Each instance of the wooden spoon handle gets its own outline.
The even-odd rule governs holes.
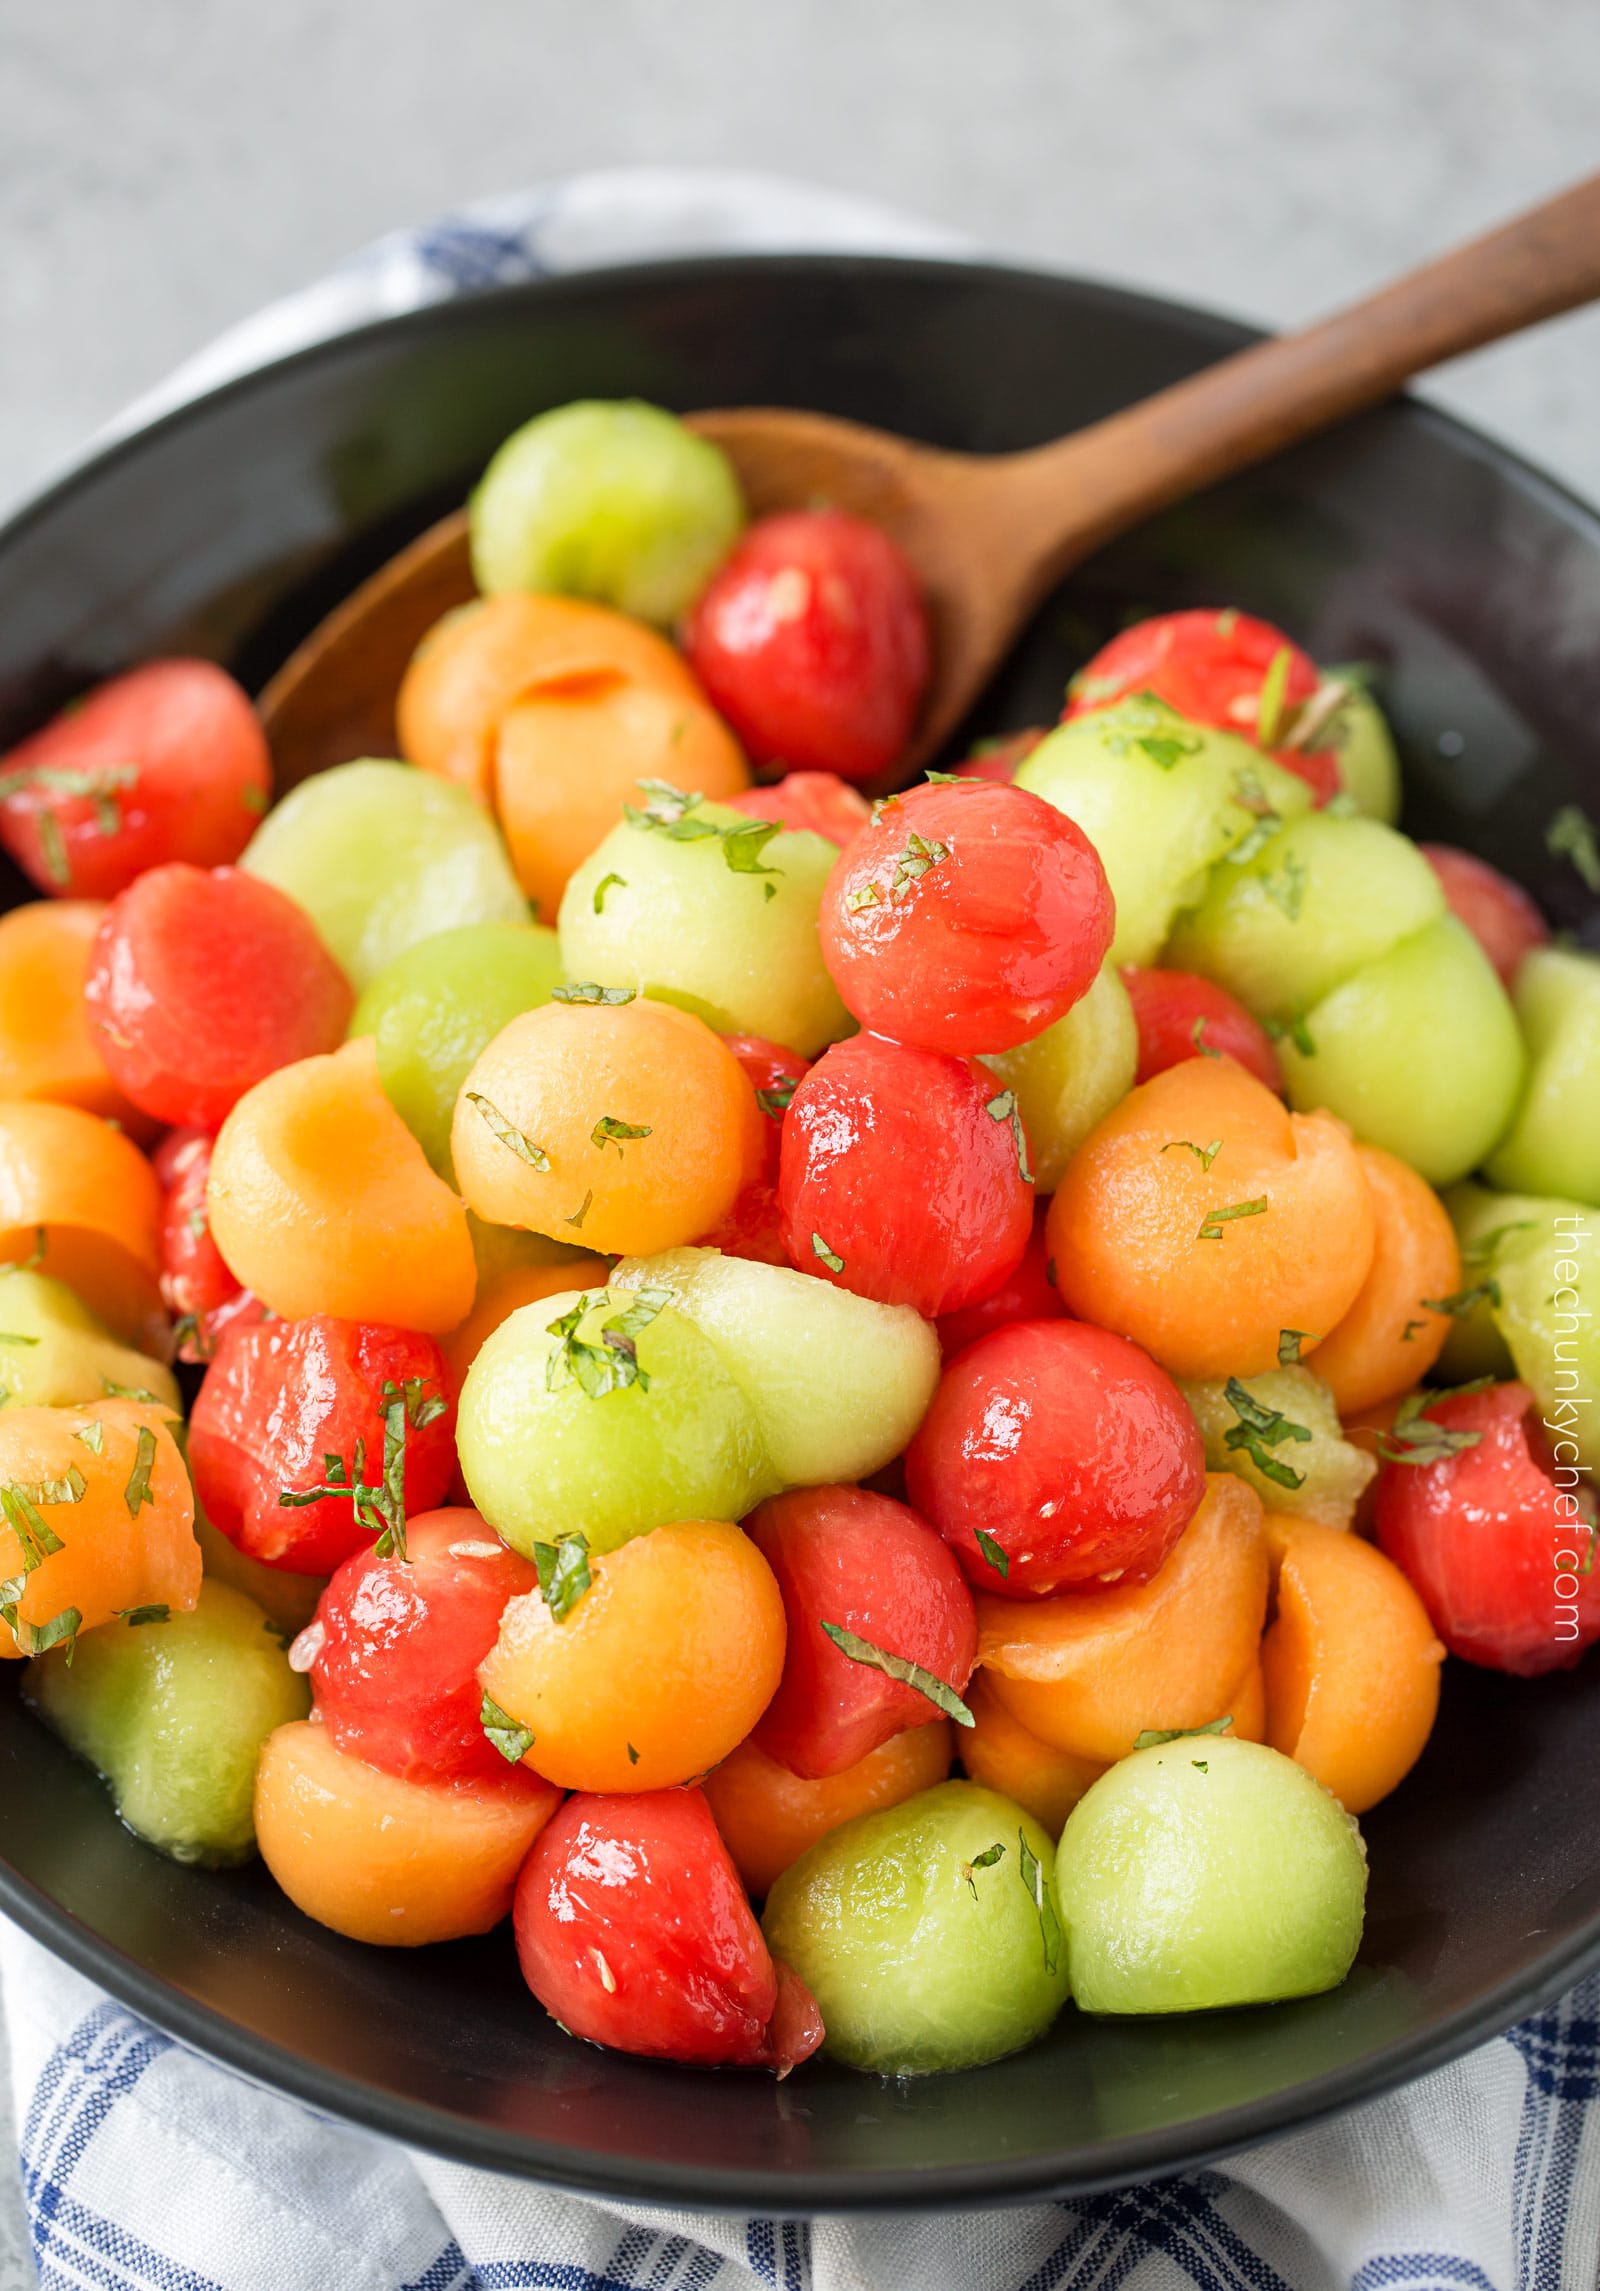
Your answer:
[[[1600,173],[1304,331],[1257,344],[1096,425],[1035,451],[1008,458],[1010,509],[1021,524],[1023,501],[1031,502],[1024,538],[1038,551],[1041,590],[1071,563],[1138,520],[1389,397],[1409,378],[1452,358],[1600,296]]]

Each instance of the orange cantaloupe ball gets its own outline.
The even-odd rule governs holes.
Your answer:
[[[518,1871],[536,1837],[560,1802],[561,1792],[510,1776],[506,1783],[416,1781],[385,1773],[338,1749],[319,1722],[305,1719],[275,1729],[263,1749],[255,1787],[254,1813],[258,1846],[277,1884],[307,1916],[352,1939],[387,1946],[416,1946],[486,1933],[509,1913]]]
[[[70,1105],[117,1122],[140,1138],[152,1137],[160,1126],[131,1106],[112,1079],[87,1022],[83,994],[91,949],[106,907],[101,901],[44,899],[17,907],[0,917],[0,1098],[42,1099]]]
[[[701,691],[684,658],[664,637],[625,615],[593,602],[553,595],[509,592],[472,601],[449,612],[424,636],[404,674],[395,705],[401,755],[421,768],[460,783],[487,805],[491,800],[495,736],[505,714],[520,698],[543,689],[593,686],[627,679],[694,699]]]
[[[458,1393],[477,1352],[505,1319],[523,1306],[564,1291],[604,1286],[609,1270],[608,1260],[586,1253],[554,1265],[518,1267],[495,1273],[480,1281],[471,1312],[458,1328],[442,1336],[441,1343],[453,1390]]]
[[[722,1522],[692,1521],[667,1524],[589,1562],[592,1582],[559,1622],[538,1591],[508,1602],[496,1643],[477,1671],[485,1692],[534,1737],[524,1762],[563,1788],[607,1792],[647,1791],[686,1783],[722,1760],[750,1733],[778,1686],[786,1643],[785,1611],[776,1580],[761,1553],[739,1527]]]
[[[464,1206],[437,1174],[381,1087],[372,1037],[362,1036],[329,1055],[311,1057],[282,1068],[245,1093],[227,1116],[213,1150],[207,1193],[210,1230],[229,1268],[272,1312],[291,1320],[321,1314],[435,1333],[458,1327],[473,1307],[476,1265]]]
[[[1051,1203],[1046,1232],[1062,1298],[1075,1315],[1132,1338],[1175,1375],[1197,1379],[1250,1376],[1277,1365],[1282,1330],[1330,1331],[1354,1303],[1373,1258],[1375,1219],[1369,1188],[1347,1126],[1326,1113],[1290,1114],[1277,1097],[1230,1058],[1196,1058],[1168,1069],[1130,1092],[1078,1148]]]
[[[1106,1761],[1080,1757],[1049,1744],[1024,1725],[1000,1698],[988,1673],[976,1672],[964,1696],[975,1722],[972,1730],[964,1730],[958,1752],[968,1778],[1015,1801],[1057,1838],[1069,1813],[1108,1766]]]
[[[996,1696],[1021,1724],[1051,1747],[1106,1765],[1128,1754],[1142,1731],[1199,1727],[1230,1713],[1234,1694],[1256,1658],[1268,1596],[1269,1562],[1261,1506],[1253,1490],[1231,1474],[1211,1474],[1202,1504],[1162,1567],[1145,1583],[1026,1602],[979,1595],[980,1660]]]
[[[570,1241],[579,1237],[596,1252],[645,1255],[691,1242],[719,1224],[760,1159],[762,1117],[744,1073],[724,1041],[698,1018],[665,1003],[637,999],[622,1005],[546,1003],[513,1019],[479,1056],[463,1086],[452,1123],[452,1156],[463,1196],[480,1218]],[[606,1122],[646,1135],[605,1134]]]
[[[1459,1292],[1462,1279],[1459,1246],[1448,1214],[1434,1189],[1404,1162],[1382,1149],[1360,1144],[1355,1148],[1369,1187],[1375,1218],[1375,1246],[1368,1274],[1352,1305],[1317,1346],[1304,1348],[1306,1363],[1329,1388],[1342,1415],[1357,1413],[1407,1390],[1426,1374],[1442,1351],[1452,1325],[1449,1315],[1433,1308]]]
[[[756,1899],[765,1895],[781,1873],[824,1836],[856,1816],[885,1809],[947,1779],[952,1758],[951,1723],[943,1720],[896,1734],[854,1765],[822,1780],[804,1780],[746,1740],[706,1777],[702,1787],[718,1828],[745,1886]]]
[[[527,696],[506,712],[496,735],[492,800],[519,881],[544,920],[554,924],[568,879],[623,817],[623,806],[649,801],[639,783],[652,778],[714,798],[740,793],[750,785],[750,775],[733,734],[704,698],[630,680],[616,679],[583,687],[545,689]]]
[[[1375,1547],[1354,1535],[1290,1515],[1268,1514],[1266,1531],[1278,1560],[1275,1616],[1262,1642],[1268,1742],[1304,1768],[1358,1815],[1388,1795],[1409,1772],[1427,1742],[1437,1715],[1443,1647],[1415,1590],[1400,1569]]]
[[[0,1099],[0,1264],[34,1258],[43,1234],[43,1253],[36,1268],[66,1283],[123,1340],[154,1350],[166,1325],[158,1284],[162,1191],[147,1159],[119,1128],[82,1109],[43,1100]]]
[[[202,1573],[190,1476],[171,1429],[174,1419],[168,1407],[108,1398],[74,1407],[19,1407],[0,1410],[0,1483],[24,1491],[35,1515],[59,1544],[26,1573],[24,1540],[11,1513],[0,1516],[0,1578],[26,1577],[16,1608],[23,1641],[0,1619],[0,1657],[30,1652],[27,1639],[69,1609],[77,1609],[83,1631],[109,1623],[121,1612],[151,1604],[188,1612],[198,1599]],[[40,1540],[25,1511],[22,1523],[36,1543]]]

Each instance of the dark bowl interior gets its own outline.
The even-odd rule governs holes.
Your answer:
[[[99,1782],[0,1692],[0,1906],[70,1961],[174,2033],[264,2083],[386,2132],[486,2165],[611,2194],[772,2211],[957,2204],[1091,2188],[1186,2164],[1382,2090],[1498,2031],[1600,1961],[1600,1763],[1593,1758],[1596,1682],[1572,1674],[1524,1685],[1450,1665],[1441,1723],[1416,1773],[1368,1820],[1372,1911],[1359,1967],[1337,1994],[1273,2010],[1123,2024],[1065,2015],[1045,2044],[978,2073],[895,2085],[813,2063],[791,2079],[697,2074],[599,2052],[563,2037],[521,1986],[508,1937],[392,1955],[347,1943],[303,1919],[260,1872],[213,1876],[165,1863],[117,1824]],[[532,411],[580,394],[642,394],[674,406],[775,401],[827,409],[959,448],[1018,448],[1092,419],[1221,355],[1246,337],[1222,320],[1099,287],[988,268],[822,258],[689,263],[519,288],[379,326],[262,371],[100,455],[0,535],[0,743],[7,744],[89,680],[161,650],[205,651],[258,684],[321,613],[398,544],[456,501],[501,436]],[[1524,879],[1559,924],[1593,937],[1593,902],[1543,847],[1546,821],[1594,786],[1600,691],[1600,519],[1507,455],[1440,415],[1399,404],[1162,518],[1088,565],[1039,615],[973,729],[1051,719],[1068,671],[1130,614],[1185,603],[1233,603],[1280,621],[1321,658],[1375,663],[1408,768],[1408,826],[1475,848]]]

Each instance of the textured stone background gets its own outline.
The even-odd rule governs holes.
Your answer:
[[[0,0],[0,502],[32,485],[121,404],[227,323],[334,264],[369,237],[466,199],[565,170],[621,162],[722,164],[774,169],[914,208],[1025,259],[1138,282],[1280,326],[1303,319],[1600,164],[1600,10],[1581,0],[1082,0],[785,0],[782,9],[729,0],[137,0]],[[1600,314],[1566,320],[1459,366],[1435,392],[1591,494],[1600,494]],[[0,2121],[0,2291],[31,2284]]]

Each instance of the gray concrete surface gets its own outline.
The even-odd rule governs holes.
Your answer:
[[[628,161],[771,168],[918,209],[1027,259],[1145,283],[1275,325],[1299,321],[1600,164],[1600,13],[1590,0],[1087,0],[675,0],[138,0],[0,0],[0,502],[28,488],[119,406],[224,325],[335,263],[370,236],[469,198],[569,169]],[[1464,363],[1435,385],[1438,396],[1600,496],[1600,314],[1569,319]],[[29,2282],[9,2175],[0,2188],[0,2291]]]

